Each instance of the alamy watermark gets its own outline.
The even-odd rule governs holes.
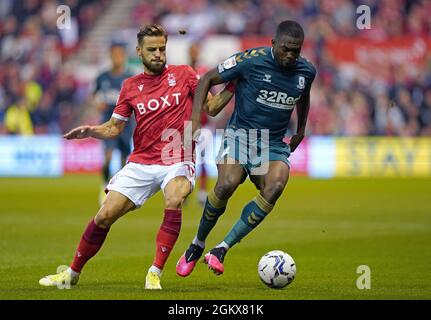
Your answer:
[[[371,29],[371,10],[369,6],[367,5],[361,5],[356,8],[356,14],[358,15],[356,21],[356,26],[359,30],[370,29]]]
[[[249,167],[252,175],[263,175],[267,173],[269,168],[270,154],[270,129],[235,129],[231,128],[223,129],[218,129],[214,132],[205,128],[201,128],[198,133],[199,139],[194,141],[200,152],[208,154],[217,154],[216,159],[200,158],[196,159],[206,163],[229,164],[238,163]],[[181,158],[185,161],[194,161],[194,149],[190,147],[192,139],[192,134],[190,121],[185,121],[183,133],[179,130],[170,128],[162,131],[161,140],[166,143],[161,151],[161,160],[166,166],[176,162]],[[222,137],[221,146],[219,147],[215,145],[217,135]],[[286,162],[289,155],[286,150]],[[282,141],[279,146],[282,148]],[[290,149],[287,145],[285,148]]]
[[[65,5],[59,5],[56,10],[58,15],[59,15],[57,19],[56,24],[58,29],[70,29],[71,27],[71,10],[69,6]]]
[[[356,287],[360,290],[362,290],[367,289],[367,290],[371,289],[371,270],[369,266],[367,265],[361,265],[357,267],[356,273],[361,275],[357,278],[356,283]]]

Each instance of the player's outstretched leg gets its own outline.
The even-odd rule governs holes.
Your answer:
[[[161,278],[161,273],[170,253],[172,250],[179,235],[182,219],[182,209],[165,209],[164,214],[164,218],[157,235],[156,240],[156,255],[152,265],[149,269],[146,278],[145,289],[156,290],[162,289],[160,282]]]
[[[65,270],[53,275],[49,275],[44,277],[39,280],[39,284],[43,286],[51,286],[64,287],[64,285],[77,285],[81,271],[86,263],[99,251],[103,244],[109,231],[111,225],[120,217],[129,211],[134,209],[135,205],[125,196],[115,191],[110,191],[103,205],[94,219],[90,221],[81,238],[73,260],[70,266]]]
[[[232,161],[218,164],[218,178],[215,188],[209,192],[207,198],[200,222],[197,234],[189,247],[179,260],[176,268],[177,274],[183,277],[188,276],[193,270],[198,260],[202,255],[205,245],[206,238],[217,222],[220,216],[225,212],[228,200],[236,189],[246,178],[246,174],[242,166],[231,159]]]
[[[215,225],[218,219],[224,212],[226,210],[227,200],[222,200],[218,198],[213,190],[211,190],[208,195],[200,222],[197,235],[192,242],[189,247],[177,262],[176,271],[179,276],[185,277],[191,274],[197,262],[202,255],[205,245],[205,241],[209,233]]]
[[[243,210],[240,219],[235,224],[223,241],[217,247],[210,250],[205,256],[205,261],[208,265],[209,269],[213,270],[216,275],[221,275],[224,271],[223,263],[226,254],[229,249],[243,238],[252,230],[259,225],[272,209],[274,206],[266,201],[260,193],[259,195],[246,205]]]
[[[145,289],[156,290],[162,289],[160,282],[163,268],[176,242],[180,232],[182,220],[182,205],[185,199],[191,191],[191,185],[189,179],[185,176],[177,176],[169,181],[164,189],[164,193],[166,200],[166,208],[164,214],[164,219],[160,227],[156,240],[156,254],[152,265],[149,269],[146,278]]]
[[[284,161],[270,161],[268,173],[263,176],[255,176],[251,175],[250,178],[260,192],[260,194],[245,206],[239,219],[225,238],[218,246],[205,255],[205,261],[208,265],[216,274],[222,274],[224,271],[223,261],[228,250],[242,239],[262,222],[265,217],[270,213],[273,208],[275,203],[282,193],[287,183],[289,176],[289,167]],[[223,248],[223,250],[216,248]]]

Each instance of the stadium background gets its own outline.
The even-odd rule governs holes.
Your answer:
[[[199,65],[212,67],[233,53],[255,46],[268,45],[278,22],[288,18],[297,20],[304,26],[306,38],[302,54],[314,63],[318,71],[312,90],[306,139],[292,156],[292,178],[275,214],[278,224],[270,220],[232,253],[232,266],[241,265],[244,278],[226,275],[218,282],[204,278],[209,284],[193,291],[181,291],[148,298],[178,298],[178,292],[185,298],[212,298],[204,294],[215,284],[218,291],[214,297],[239,298],[430,298],[430,282],[426,267],[430,261],[431,208],[429,199],[431,180],[431,2],[424,0],[366,0],[362,1],[332,0],[207,1],[203,0],[115,1],[1,0],[0,5],[0,170],[1,272],[19,271],[14,278],[1,277],[0,293],[2,298],[59,298],[55,292],[35,291],[38,277],[60,264],[59,251],[65,246],[71,253],[61,251],[60,258],[68,261],[84,224],[97,209],[97,194],[100,183],[99,172],[103,160],[102,145],[98,140],[64,141],[60,135],[78,124],[97,124],[100,118],[89,98],[96,75],[109,67],[109,46],[112,41],[126,41],[129,55],[128,67],[136,73],[142,70],[134,52],[137,29],[146,23],[159,22],[168,30],[168,64],[189,64],[187,49],[193,43],[200,43]],[[287,295],[264,291],[255,280],[254,264],[260,256],[275,246],[293,253],[303,271],[302,281],[297,279]],[[127,242],[127,235],[140,243],[152,243],[155,231],[161,220],[162,201],[159,195],[137,214],[119,223],[117,236]],[[120,260],[130,261],[130,275],[142,273],[141,267],[152,254],[153,247],[130,245],[127,256],[112,239],[87,272],[97,277],[96,267],[119,271]],[[355,288],[355,265],[366,264],[369,259],[380,271],[381,287],[366,293]],[[194,233],[201,210],[194,200],[188,204],[189,216],[185,221],[182,235],[171,260],[171,265]],[[221,237],[254,191],[245,183],[231,201],[232,211],[216,232]],[[366,4],[371,8],[371,29],[357,29],[357,6]],[[331,261],[340,269],[319,282],[320,291],[312,286],[321,266],[329,266]],[[231,297],[222,289],[239,280],[238,288],[256,285],[263,290],[246,294],[233,290]],[[60,30],[56,24],[64,11],[56,11],[62,4],[70,8],[71,26]],[[234,106],[230,106],[210,122],[211,129],[223,128]],[[166,272],[167,287],[185,287],[194,284],[186,279],[184,283]],[[104,279],[100,279],[86,286],[83,295],[62,297],[94,298],[90,288]],[[124,282],[120,272],[116,281],[124,291],[134,281]],[[147,297],[139,290],[130,295],[110,295],[118,298]],[[145,240],[135,234],[137,225],[146,229]],[[274,239],[262,245],[267,232],[274,233]],[[404,291],[399,281],[407,278],[410,284]],[[415,266],[401,268],[399,264],[415,262]],[[46,259],[36,258],[35,252],[46,254]],[[289,132],[297,127],[294,116]],[[112,170],[118,170],[118,161],[113,161]],[[112,294],[113,285],[111,281],[106,290]],[[211,162],[213,154],[209,152],[206,159]],[[183,29],[188,32],[184,36],[177,32]],[[29,265],[36,271],[28,274]],[[210,174],[217,174],[213,165]],[[243,264],[252,266],[250,272]],[[217,139],[213,149],[218,150]]]

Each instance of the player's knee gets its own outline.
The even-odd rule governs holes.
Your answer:
[[[113,211],[108,208],[104,208],[102,207],[100,211],[97,214],[94,220],[96,225],[100,227],[109,228],[116,220],[116,218],[114,214],[113,215]]]
[[[216,195],[219,199],[226,200],[232,195],[235,190],[237,186],[237,184],[233,182],[228,180],[223,180],[225,181],[219,181],[214,189],[214,191]]]
[[[183,206],[182,205],[185,200],[185,196],[179,195],[169,195],[171,196],[167,196],[165,202],[165,208],[168,209],[179,209]]]
[[[277,181],[276,181],[264,187],[262,191],[262,195],[266,201],[267,201],[272,204],[274,204],[276,200],[280,197],[284,189],[285,185],[284,183]]]

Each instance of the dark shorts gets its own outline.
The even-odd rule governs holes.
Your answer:
[[[252,135],[245,132],[241,132],[227,129],[224,134],[219,152],[216,158],[216,163],[225,163],[229,164],[229,158],[237,161],[241,164],[248,175],[263,175],[267,173],[269,168],[269,161],[282,161],[290,167],[289,157],[291,152],[290,150],[290,146],[281,141],[272,141],[267,137],[261,137],[258,135]]]

